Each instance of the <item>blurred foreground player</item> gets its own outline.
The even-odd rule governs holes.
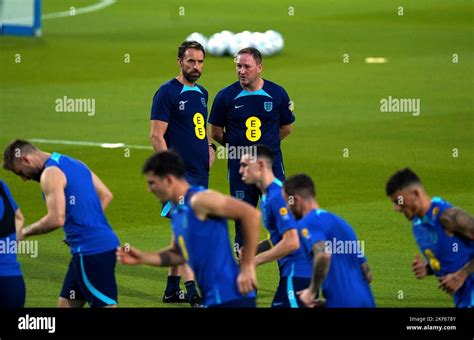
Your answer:
[[[261,207],[264,225],[270,234],[269,240],[262,241],[259,245],[259,253],[255,259],[255,264],[259,265],[273,261],[278,261],[280,277],[279,284],[271,306],[275,308],[292,308],[305,307],[295,292],[308,287],[311,280],[312,270],[312,262],[305,255],[299,241],[296,221],[287,208],[287,204],[283,196],[282,187],[282,182],[275,177],[272,167],[274,161],[272,151],[264,145],[256,145],[249,148],[256,151],[244,154],[240,162],[240,173],[245,184],[254,184],[262,193]],[[265,244],[270,245],[265,248]]]
[[[108,222],[104,211],[113,198],[112,194],[102,181],[83,163],[70,157],[55,152],[51,154],[41,151],[29,142],[22,140],[15,140],[5,148],[3,160],[4,169],[11,171],[24,180],[34,180],[40,183],[41,188],[47,209],[47,214],[38,221],[20,230],[18,236],[18,240],[22,240],[30,236],[51,232],[62,227],[66,235],[66,240],[70,247],[72,256],[60,295],[57,307],[82,307],[86,302],[92,307],[117,307],[117,287],[114,270],[116,262],[115,249],[119,243],[118,239]]]
[[[350,225],[340,217],[330,212],[321,209],[316,199],[316,192],[314,184],[310,177],[302,173],[288,178],[284,185],[284,194],[294,215],[298,220],[298,226],[301,243],[308,257],[313,259],[313,274],[310,286],[297,294],[307,307],[375,307],[374,299],[369,285],[373,277],[363,252],[363,248],[358,241],[355,233]],[[321,287],[323,296],[315,301],[315,299]]]
[[[439,197],[431,197],[426,193],[418,176],[410,168],[405,168],[392,175],[386,185],[386,193],[394,204],[395,211],[403,213],[408,220],[412,222],[413,232],[416,241],[425,259],[423,261],[417,253],[412,268],[415,276],[420,279],[433,274],[437,276],[440,283],[438,287],[454,297],[455,307],[474,307],[474,219],[464,211],[453,206]]]
[[[149,191],[153,192],[160,201],[171,200],[174,205],[171,218],[174,238],[170,246],[160,251],[146,253],[126,245],[117,249],[117,257],[120,262],[127,265],[146,264],[156,266],[173,266],[188,262],[195,275],[203,296],[205,307],[255,307],[255,291],[257,284],[254,258],[257,246],[260,213],[248,204],[202,187],[190,186],[185,177],[185,170],[183,160],[175,152],[163,151],[157,153],[147,160],[143,168],[148,184]],[[239,268],[235,262],[230,244],[227,222],[228,218],[241,220],[244,238],[248,245],[242,252]]]
[[[12,243],[16,244],[17,234],[23,226],[24,218],[8,187],[4,181],[0,180],[0,242],[1,246],[0,257],[0,308],[20,308],[24,306],[25,300],[25,285],[21,270],[20,265],[17,259],[17,252],[9,253]]]

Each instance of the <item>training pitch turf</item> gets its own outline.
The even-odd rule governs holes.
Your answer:
[[[282,144],[287,174],[302,172],[310,174],[316,182],[319,200],[324,208],[341,215],[353,225],[360,239],[365,242],[365,252],[374,274],[372,286],[377,305],[383,307],[448,307],[453,305],[450,297],[438,289],[436,279],[416,280],[410,268],[417,249],[408,221],[394,211],[384,192],[385,181],[397,168],[409,166],[417,172],[431,195],[438,195],[470,212],[474,213],[473,138],[473,5],[471,1],[341,1],[257,1],[220,2],[208,0],[191,1],[122,0],[102,10],[76,16],[44,20],[42,38],[0,37],[0,150],[14,138],[120,143],[149,146],[149,115],[152,97],[159,85],[178,74],[176,48],[186,36],[195,31],[208,35],[227,29],[235,32],[277,30],[285,37],[285,48],[281,54],[265,59],[263,76],[284,86],[295,104],[296,121],[294,131]],[[57,151],[85,161],[104,181],[115,195],[106,213],[120,240],[147,250],[154,250],[169,244],[170,224],[160,216],[160,206],[148,190],[139,169],[151,150],[132,148],[105,149],[100,147],[49,143],[37,145],[46,151]],[[39,241],[38,257],[20,256],[27,289],[27,307],[55,307],[70,256],[68,248],[62,243],[63,231],[31,238]],[[119,304],[125,307],[161,307],[167,270],[148,267],[125,267],[118,264]],[[26,217],[26,224],[36,221],[46,212],[37,182],[24,183],[10,173],[1,172]],[[208,56],[200,83],[208,89],[211,103],[218,90],[236,80],[232,57],[220,58]],[[259,307],[269,306],[278,282],[276,262],[258,268]],[[66,96],[72,98],[95,98],[95,114],[55,112],[55,100]],[[407,112],[380,112],[380,99],[389,98],[418,98],[421,104],[420,115]],[[210,187],[227,193],[226,160],[217,160],[210,174]],[[87,6],[99,1],[61,1],[43,0],[43,13],[69,10],[70,6]],[[388,62],[381,64],[365,63],[366,57],[384,57]],[[184,6],[185,16],[179,16],[179,6]],[[124,63],[125,53],[130,55],[130,63]],[[22,63],[15,63],[16,54],[20,55]],[[289,6],[294,6],[294,15],[289,15]],[[457,54],[458,62],[453,64],[453,54]],[[349,63],[342,62],[347,52]],[[403,15],[399,15],[399,6],[403,6]]]

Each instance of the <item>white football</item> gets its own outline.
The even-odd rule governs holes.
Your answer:
[[[268,30],[264,33],[272,45],[275,54],[279,52],[283,49],[284,45],[284,40],[281,34],[280,33],[273,30]]]
[[[191,34],[186,38],[186,41],[196,41],[202,45],[207,52],[207,43],[208,39],[201,33],[195,32]]]
[[[223,38],[221,33],[216,33],[209,37],[209,39],[207,42],[207,51],[211,54],[215,56],[221,56],[225,54],[227,50],[227,43]]]
[[[258,32],[256,32],[252,34],[251,42],[251,46],[259,50],[262,55],[265,56],[269,56],[273,54],[275,52],[274,47],[272,43],[268,37],[264,33]]]

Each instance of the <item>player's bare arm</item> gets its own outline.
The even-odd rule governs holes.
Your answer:
[[[93,183],[95,190],[97,193],[101,202],[102,210],[106,211],[105,210],[112,200],[113,198],[113,194],[97,175],[91,171]]]
[[[286,125],[280,126],[279,130],[279,134],[280,140],[282,140],[288,136],[292,131],[293,127],[293,122],[292,124],[288,124]]]
[[[456,207],[452,207],[444,211],[440,218],[441,222],[446,230],[450,233],[455,234],[468,239],[474,240],[474,218],[461,209]]]
[[[22,227],[23,229],[24,221],[24,217],[20,209],[18,208],[15,212],[15,224],[17,239],[19,238]]]
[[[212,138],[220,144],[223,145],[225,144],[225,137],[224,128],[219,126],[211,125],[211,134]]]
[[[370,266],[369,267],[368,262],[366,262],[362,264],[361,267],[364,274],[364,276],[368,283],[371,283],[373,279],[373,275]]]
[[[245,294],[257,288],[257,284],[254,259],[256,253],[258,238],[261,213],[253,207],[247,203],[211,190],[207,190],[196,194],[191,199],[191,205],[197,217],[202,220],[212,216],[238,220],[240,220],[242,224],[243,235],[246,246],[242,250],[240,260],[240,272],[237,281],[240,293]]]
[[[45,169],[41,177],[40,183],[42,191],[44,194],[48,213],[38,221],[22,229],[20,233],[20,240],[22,240],[29,236],[51,232],[63,226],[65,222],[66,200],[64,192],[67,182],[64,174],[58,167],[50,167]]]
[[[150,140],[155,152],[159,151],[168,150],[167,145],[164,136],[166,132],[168,125],[168,123],[163,121],[157,120],[151,120]]]
[[[474,273],[474,259],[471,259],[468,263],[455,273],[450,273],[446,275],[439,278],[439,288],[443,290],[449,294],[452,295],[458,291],[463,285],[465,281],[470,275]]]
[[[168,247],[156,252],[143,252],[136,248],[126,245],[117,248],[117,260],[121,263],[127,265],[133,265],[144,264],[152,266],[164,267],[175,266],[185,263],[185,259],[181,254],[174,240],[173,243]]]
[[[297,229],[289,229],[282,235],[282,239],[275,246],[268,250],[256,256],[255,260],[256,266],[266,263],[277,260],[281,258],[286,256],[295,250],[299,248],[300,244]]]
[[[331,257],[331,254],[325,251],[325,245],[324,241],[320,241],[313,245],[313,273],[310,286],[306,289],[298,293],[302,302],[308,307],[317,307],[325,304],[323,299],[315,300],[321,285],[325,278],[329,270]]]

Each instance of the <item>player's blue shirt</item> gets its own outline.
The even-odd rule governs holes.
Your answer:
[[[412,221],[414,237],[420,249],[434,273],[438,277],[455,272],[462,268],[468,262],[474,258],[474,242],[455,235],[449,236],[446,232],[440,220],[441,216],[445,210],[453,206],[439,197],[433,197],[430,208],[423,217],[415,217]],[[454,294],[454,299],[456,307],[461,307],[474,306],[474,276],[472,273],[466,280],[465,284]]]
[[[101,202],[93,184],[92,174],[88,167],[83,163],[70,157],[54,152],[45,164],[45,168],[53,166],[58,167],[65,175],[67,182],[64,192],[66,201],[66,212],[65,223],[63,227],[66,237],[71,249],[72,254],[79,253],[85,255],[90,255],[105,252],[114,249],[119,245],[119,241],[108,222],[101,205]]]
[[[264,84],[261,90],[253,91],[243,90],[238,81],[220,91],[214,99],[209,119],[210,124],[221,127],[225,127],[225,143],[231,147],[242,146],[248,146],[256,144],[264,144],[272,150],[275,156],[274,169],[275,174],[284,173],[283,159],[280,147],[279,127],[295,122],[295,118],[292,112],[292,104],[286,91],[280,86],[270,81],[264,79]],[[240,159],[234,159],[230,158],[228,162],[228,178],[234,180],[242,179],[239,173]]]
[[[202,187],[191,187],[186,194],[183,204],[176,205],[172,214],[171,221],[176,242],[182,254],[194,272],[203,296],[205,306],[216,305],[244,298],[255,297],[255,292],[251,292],[246,297],[239,293],[237,283],[239,269],[233,257],[229,239],[227,220],[222,218],[209,218],[204,221],[198,220],[190,204],[191,195],[206,190]]]
[[[173,78],[161,86],[154,96],[151,112],[151,120],[156,120],[167,122],[168,126],[164,136],[168,149],[174,149],[184,160],[186,173],[194,177],[208,177],[209,173],[209,145],[206,131],[208,111],[207,112],[208,93],[201,85],[189,86],[180,83],[177,79]]]
[[[18,206],[13,198],[7,185],[0,179],[0,276],[21,276],[22,274],[19,263],[17,259],[17,253],[16,249],[11,247],[16,243],[15,213],[18,208]]]
[[[262,195],[261,208],[264,225],[270,234],[270,240],[274,246],[281,241],[285,232],[292,229],[297,229],[297,224],[292,214],[288,209],[282,193],[282,183],[276,178],[267,188],[266,194]],[[280,277],[288,277],[292,276],[297,277],[308,278],[312,278],[312,263],[305,255],[301,246],[299,248],[288,255],[278,260],[278,264],[280,273]]]
[[[322,284],[322,291],[325,298],[327,307],[375,307],[374,299],[369,284],[366,279],[361,266],[367,260],[362,252],[362,247],[358,245],[356,235],[352,228],[345,220],[334,214],[321,209],[314,209],[298,221],[298,226],[300,238],[306,253],[309,258],[313,257],[313,248],[314,244],[323,241],[326,246],[325,250],[331,253],[330,267],[327,275]]]

